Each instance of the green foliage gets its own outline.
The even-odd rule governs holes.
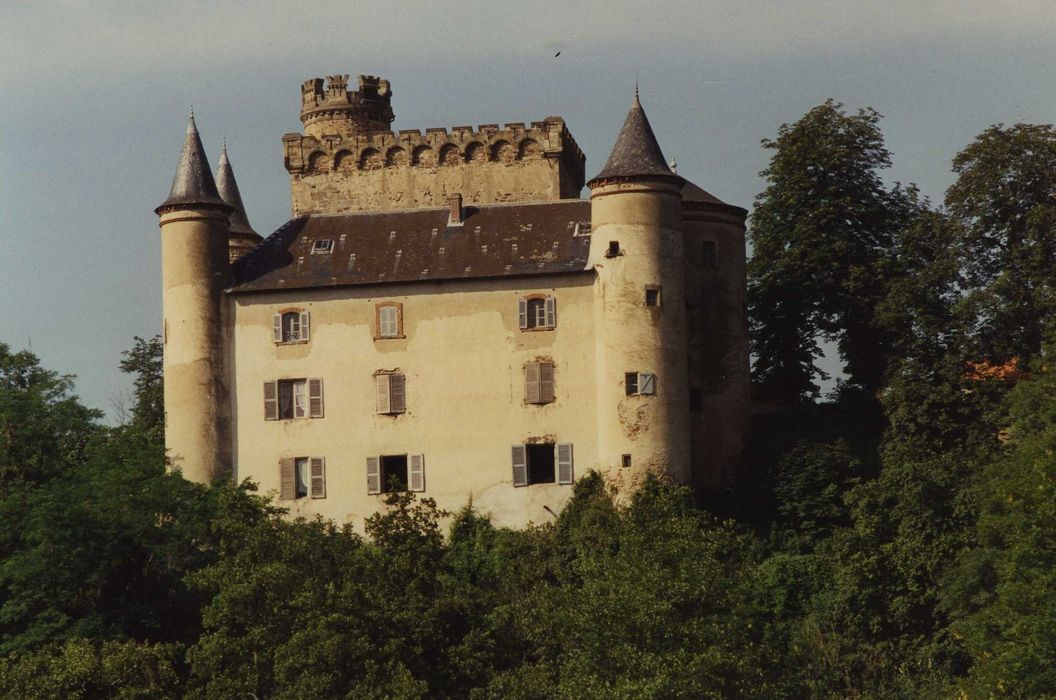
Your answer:
[[[104,697],[116,700],[164,700],[180,698],[182,648],[175,644],[144,644],[135,642],[97,641],[78,639],[59,645],[45,646],[31,652],[0,659],[0,698],[15,700],[30,698],[38,700],[91,700]]]
[[[134,375],[134,402],[128,426],[149,443],[159,445],[164,444],[164,411],[162,373],[163,369],[163,349],[161,337],[155,336],[148,340],[135,336],[133,348],[124,352],[120,367],[123,372]]]
[[[946,206],[963,227],[960,246],[967,296],[965,303],[970,310],[980,353],[992,360],[1003,361],[1015,357],[1026,363],[1039,352],[1043,335],[1056,313],[1056,290],[1052,287],[1056,265],[1056,202],[1052,201],[1056,185],[1056,130],[1050,125],[1017,124],[1007,128],[999,124],[988,128],[954,158],[953,168],[959,177],[946,194]]]
[[[782,124],[775,140],[763,140],[763,147],[775,152],[763,173],[768,187],[757,197],[749,228],[753,254],[748,266],[752,350],[755,356],[754,379],[771,395],[792,398],[817,396],[817,380],[826,378],[814,362],[821,354],[818,337],[835,339],[851,382],[871,390],[880,386],[891,341],[886,330],[875,319],[875,308],[885,293],[885,257],[889,255],[897,232],[911,219],[918,207],[915,189],[885,188],[878,173],[891,164],[878,124],[881,115],[868,108],[847,115],[841,105],[830,100],[812,109],[794,124]]]
[[[67,470],[81,459],[87,445],[98,428],[96,422],[103,414],[82,406],[72,393],[73,379],[42,368],[36,356],[27,351],[12,353],[7,345],[0,343],[0,497],[20,481],[41,482]]]

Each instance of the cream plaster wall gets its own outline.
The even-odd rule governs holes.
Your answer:
[[[559,484],[512,486],[511,446],[535,440],[574,444],[574,471],[577,478],[598,465],[595,354],[594,275],[589,272],[536,278],[455,281],[357,288],[301,290],[229,296],[234,327],[232,409],[235,416],[236,477],[258,481],[261,491],[278,493],[280,457],[321,456],[326,458],[327,498],[281,501],[295,515],[321,515],[362,528],[364,518],[382,507],[383,496],[367,494],[366,457],[387,454],[424,454],[425,493],[452,512],[469,502],[500,525],[519,526],[551,519],[544,505],[559,513],[573,487]],[[322,377],[324,381],[325,418],[264,421],[263,384],[268,380]],[[518,328],[518,299],[529,293],[550,294],[557,299],[557,327],[553,330],[523,331]],[[375,371],[398,370],[406,375],[407,413],[395,416],[375,414]],[[525,405],[523,364],[535,360],[555,361],[555,402],[544,405]],[[272,338],[273,313],[288,307],[304,308],[311,314],[311,338],[306,344],[274,345]],[[403,303],[404,339],[374,339],[375,304],[386,300]]]
[[[228,211],[208,208],[191,208],[163,213],[160,219],[162,246],[164,400],[166,445],[171,467],[181,470],[187,479],[208,484],[229,470],[231,461],[224,347],[223,343],[222,290],[227,281],[228,259]]]
[[[618,464],[623,454],[631,454],[631,467],[620,474],[631,488],[650,473],[665,474],[682,483],[691,483],[688,405],[688,391],[683,238],[678,185],[664,182],[634,182],[597,186],[592,193],[592,236],[590,260],[598,272],[595,299],[595,322],[599,328],[595,352],[599,376],[597,405],[599,454],[603,463]],[[626,396],[624,380],[626,371],[656,374],[656,395]],[[648,286],[660,287],[661,306],[646,307],[645,292]],[[611,241],[619,242],[620,255],[609,257],[605,253]]]

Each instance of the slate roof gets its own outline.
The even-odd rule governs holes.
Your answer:
[[[585,200],[562,200],[542,203],[465,206],[463,225],[448,226],[448,208],[305,216],[292,219],[234,263],[230,293],[395,283],[558,274],[588,270],[590,203]],[[319,241],[331,241],[331,253],[313,252]]]
[[[612,150],[602,170],[587,185],[592,188],[595,182],[612,179],[643,176],[660,176],[680,180],[681,178],[671,170],[665,159],[636,93],[634,100]]]
[[[246,236],[260,238],[251,226],[229,160],[225,143],[222,148],[215,180],[217,190],[222,200],[232,207],[233,211],[230,216],[230,233]]]
[[[189,205],[202,205],[228,207],[219,196],[192,113],[190,117],[179,161],[168,198],[155,211],[160,214],[164,210]]]

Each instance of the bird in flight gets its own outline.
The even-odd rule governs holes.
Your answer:
[[[556,58],[560,56],[561,55],[561,51],[557,51],[554,55],[554,58]]]

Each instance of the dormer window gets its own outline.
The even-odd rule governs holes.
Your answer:
[[[332,252],[333,248],[333,240],[327,239],[320,239],[313,242],[311,253],[314,254],[328,254]]]

